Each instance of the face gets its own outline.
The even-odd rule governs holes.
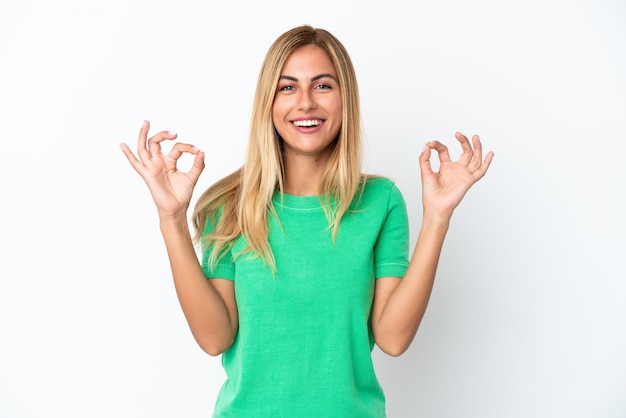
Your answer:
[[[272,115],[274,126],[283,140],[283,150],[284,158],[295,156],[310,156],[318,160],[326,160],[331,153],[342,123],[342,102],[337,73],[330,59],[323,50],[316,46],[308,45],[297,49],[289,56],[282,70],[272,109]]]

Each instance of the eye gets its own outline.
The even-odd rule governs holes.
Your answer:
[[[291,85],[281,85],[283,86],[278,86],[278,91],[284,92],[288,92],[293,91],[295,90],[295,86]]]
[[[333,87],[329,84],[320,84],[316,86],[315,89],[320,90],[331,90]]]

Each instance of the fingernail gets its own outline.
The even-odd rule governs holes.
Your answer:
[[[173,131],[169,131],[168,134],[173,136],[177,135],[177,133]]]

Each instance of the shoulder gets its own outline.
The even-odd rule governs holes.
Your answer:
[[[368,175],[364,177],[361,189],[354,200],[355,206],[359,208],[369,207],[374,205],[386,207],[393,206],[399,203],[403,204],[404,200],[401,192],[394,181],[388,177]]]
[[[388,190],[395,187],[395,182],[391,179],[387,177],[375,175],[364,175],[364,189],[374,191],[381,191]]]
[[[402,194],[395,181],[387,177],[381,176],[375,176],[369,175],[364,177],[364,182],[362,192],[364,196],[374,196],[378,197],[385,196],[392,198],[397,196],[402,197]]]

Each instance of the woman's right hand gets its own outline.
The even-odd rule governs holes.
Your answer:
[[[138,159],[125,142],[119,145],[133,168],[143,178],[147,185],[158,210],[160,217],[172,217],[185,216],[191,200],[193,191],[199,177],[204,168],[204,152],[189,144],[176,143],[167,155],[162,154],[161,142],[165,140],[173,140],[177,138],[176,133],[164,131],[157,133],[148,140],[147,137],[150,125],[148,121],[144,122],[139,134],[137,154],[138,152]],[[177,162],[184,153],[195,155],[192,167],[186,172],[178,171]]]

